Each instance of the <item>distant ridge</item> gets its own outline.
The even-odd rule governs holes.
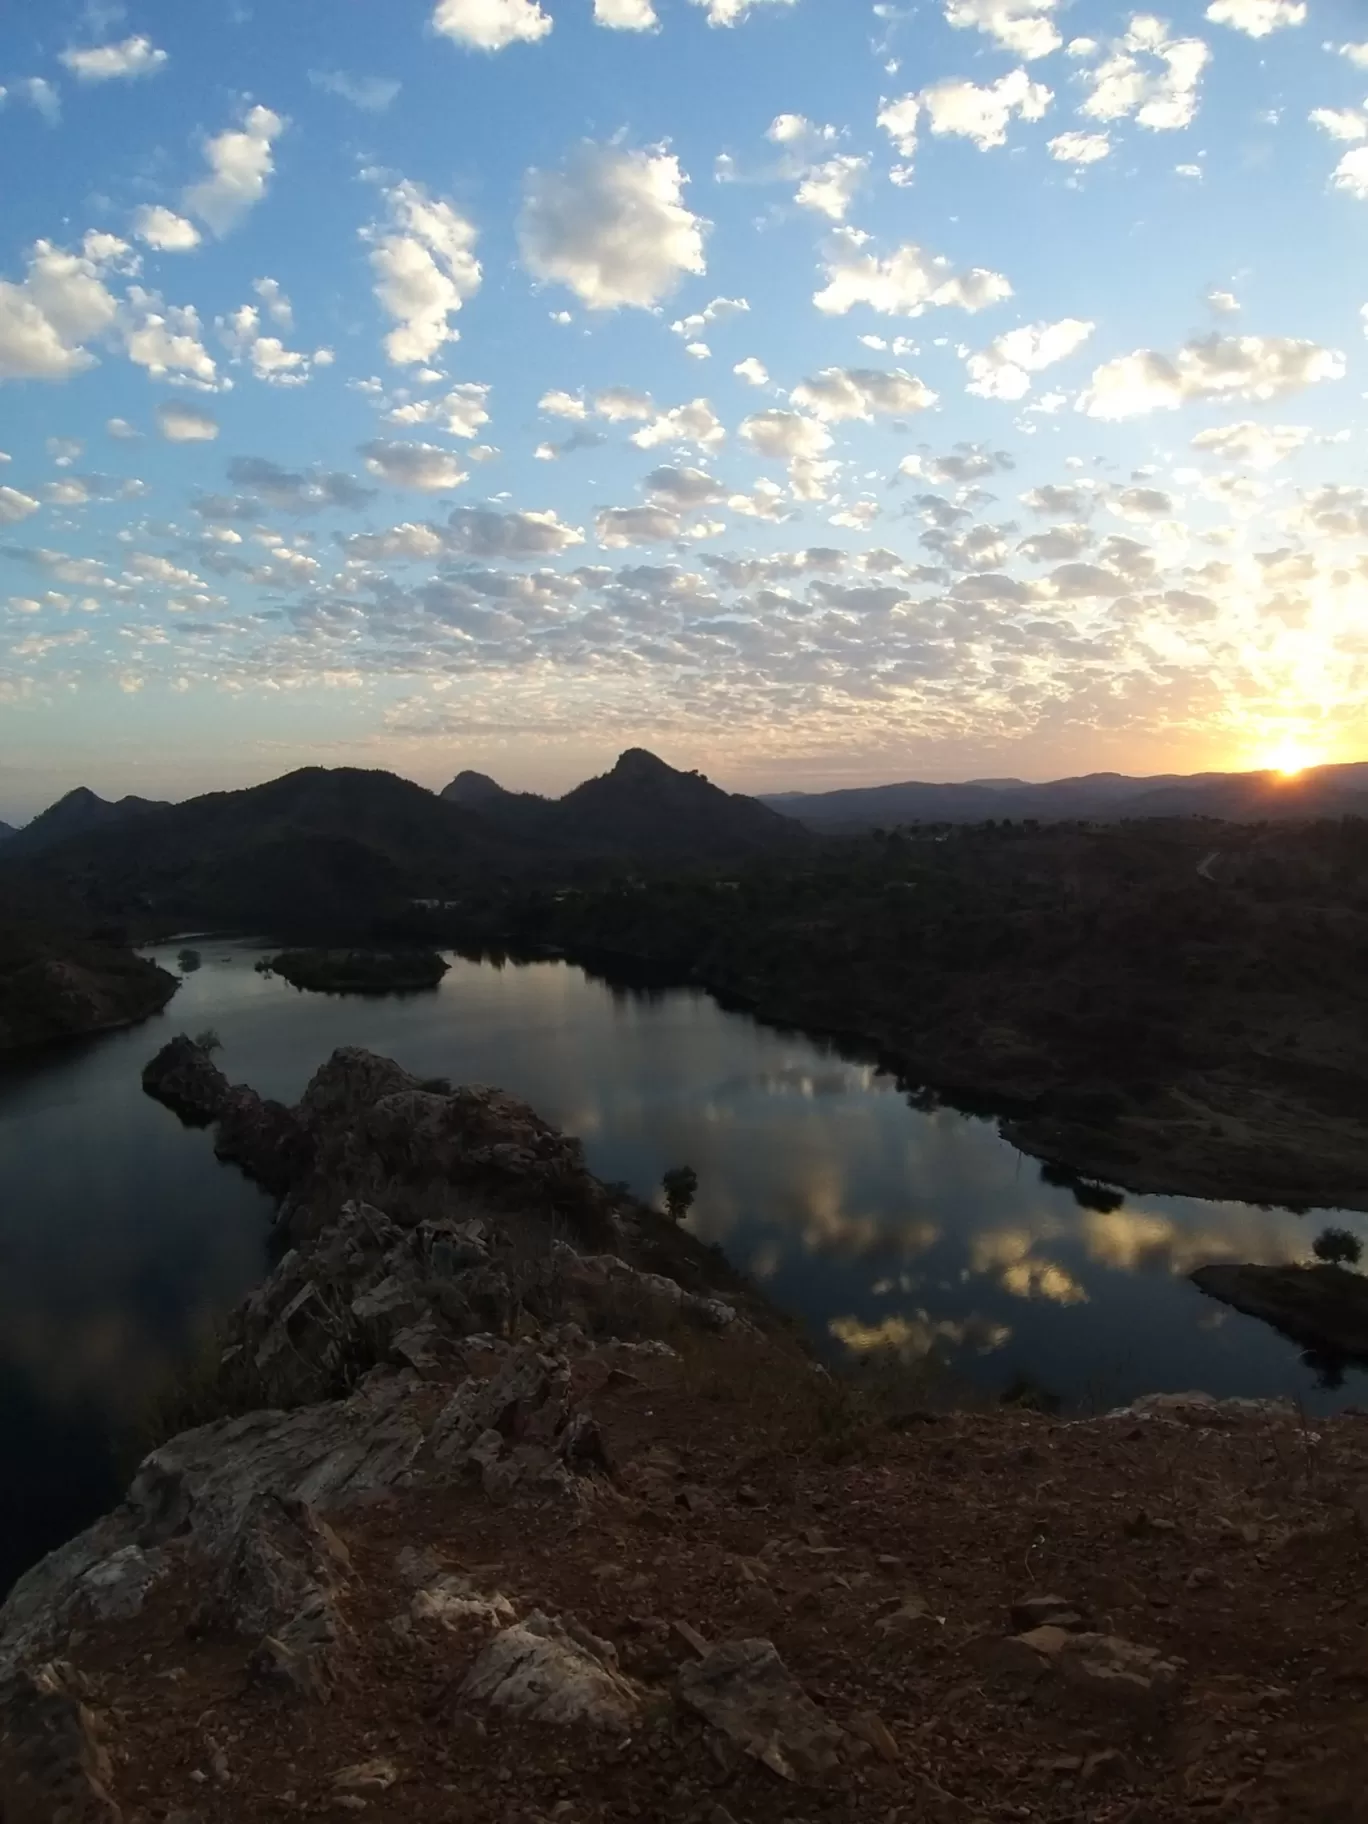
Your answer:
[[[152,811],[167,808],[163,803],[130,795],[118,801],[106,801],[88,788],[78,787],[68,793],[22,828],[10,832],[6,846],[8,859],[35,854],[55,844],[124,822]]]
[[[482,807],[512,795],[496,781],[485,774],[467,769],[458,774],[439,794],[444,800],[469,807]]]
[[[1112,821],[1128,818],[1201,816],[1237,821],[1368,814],[1368,762],[1311,768],[1291,778],[1272,772],[1131,777],[1107,772],[1041,783],[1012,780],[985,780],[963,783],[909,782],[820,793],[767,794],[759,801],[815,830],[833,833],[919,822],[969,823],[1005,819]]]

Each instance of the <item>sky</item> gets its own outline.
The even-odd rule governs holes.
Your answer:
[[[0,818],[19,822],[74,785],[171,798],[259,781],[303,764],[383,766],[437,786],[468,765],[519,788],[559,792],[637,744],[740,790],[814,789],[883,781],[1296,765],[1368,757],[1368,490],[1361,430],[1368,363],[1368,10],[1357,0],[1184,0],[1155,14],[1097,0],[303,0],[15,1],[0,25]]]

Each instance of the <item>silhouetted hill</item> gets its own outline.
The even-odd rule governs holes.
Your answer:
[[[698,773],[675,770],[644,749],[632,749],[622,754],[611,772],[585,782],[557,802],[563,835],[586,851],[649,859],[708,860],[737,859],[796,846],[802,835],[789,818],[749,797],[724,792]]]
[[[814,794],[767,794],[759,801],[817,830],[840,831],[917,822],[969,823],[1007,819],[1115,821],[1123,818],[1188,816],[1243,821],[1368,814],[1368,762],[1313,768],[1291,779],[1274,772],[1133,777],[1107,772],[1039,784],[1006,779],[958,783],[911,782]]]
[[[16,831],[14,827],[0,820],[0,842],[4,842],[15,835]]]
[[[7,853],[8,857],[33,855],[58,843],[123,823],[152,811],[167,808],[162,803],[129,795],[115,802],[107,801],[85,787],[78,787],[68,793],[25,826],[11,833]]]
[[[444,800],[469,807],[484,807],[513,795],[489,776],[466,768],[439,793]]]
[[[723,864],[805,839],[800,827],[750,800],[733,796],[640,752],[624,755],[612,772],[557,801],[507,792],[486,779],[472,806],[382,771],[307,768],[249,790],[211,794],[176,805],[140,805],[136,815],[105,818],[25,852],[18,837],[5,845],[0,872],[0,900],[42,892],[78,907],[87,920],[142,929],[199,923],[240,928],[259,924],[283,935],[352,934],[420,899],[444,900],[503,882],[567,880],[625,861],[643,865]],[[69,798],[34,822],[49,829]]]

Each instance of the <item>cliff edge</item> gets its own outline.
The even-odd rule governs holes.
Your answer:
[[[423,1082],[365,1051],[337,1052],[291,1109],[229,1084],[203,1051],[178,1040],[148,1067],[148,1089],[215,1132],[215,1146],[280,1196],[278,1263],[232,1320],[212,1376],[182,1390],[181,1428],[146,1456],[119,1508],[20,1578],[0,1613],[0,1819],[20,1824],[221,1824],[356,1814],[388,1824],[605,1824],[662,1818],[688,1824],[1046,1820],[1141,1824],[1232,1817],[1344,1824],[1363,1815],[1363,1514],[1368,1428],[1352,1417],[1312,1429],[1288,1408],[1169,1395],[1087,1422],[879,1401],[818,1369],[721,1258],[587,1171],[579,1147],[501,1091]]]

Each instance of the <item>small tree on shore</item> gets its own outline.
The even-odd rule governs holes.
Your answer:
[[[682,1222],[687,1216],[696,1196],[698,1185],[698,1175],[692,1167],[682,1166],[668,1171],[663,1175],[662,1186],[665,1196],[666,1212],[675,1222]]]
[[[211,1053],[223,1047],[221,1037],[213,1027],[207,1027],[194,1036],[193,1043],[203,1051]]]
[[[1330,1227],[1321,1232],[1313,1241],[1312,1252],[1321,1263],[1356,1267],[1362,1255],[1362,1242],[1351,1232],[1341,1228]]]

